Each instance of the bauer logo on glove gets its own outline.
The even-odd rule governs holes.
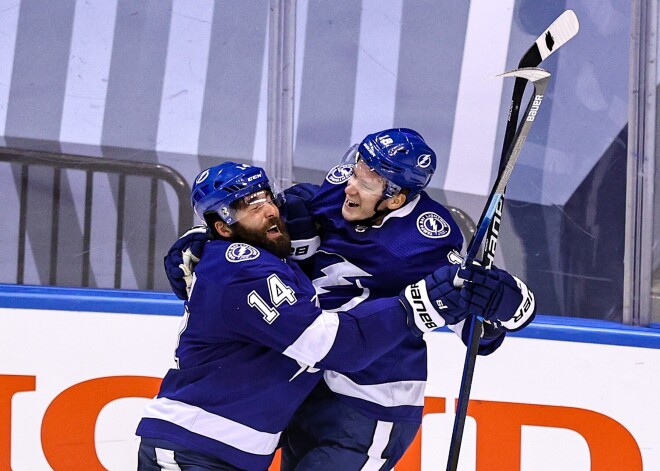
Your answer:
[[[436,324],[429,313],[429,305],[432,306],[426,292],[426,284],[424,280],[422,280],[417,283],[409,285],[406,289],[406,295],[411,305],[416,324],[418,325],[422,323],[426,329],[431,330],[441,327],[444,323],[440,325]]]

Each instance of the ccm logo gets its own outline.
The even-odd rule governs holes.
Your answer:
[[[257,174],[247,178],[248,183],[249,182],[258,178],[262,177],[262,173],[259,173]]]
[[[415,316],[419,317],[426,327],[432,329],[439,327],[432,319],[427,310],[426,305],[423,299],[421,290],[416,283],[410,286],[410,298],[412,302],[412,306],[415,313]]]

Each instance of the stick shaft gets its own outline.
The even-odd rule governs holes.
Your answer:
[[[503,199],[504,191],[521,150],[542,101],[550,74],[534,82],[534,94],[529,103],[523,116],[523,120],[517,130],[513,143],[505,157],[505,164],[499,173],[480,219],[477,229],[470,242],[464,264],[473,263],[480,246]],[[447,465],[447,471],[453,471],[457,469],[466,417],[479,344],[483,330],[483,319],[473,315],[468,317],[470,324],[469,337],[458,400]]]

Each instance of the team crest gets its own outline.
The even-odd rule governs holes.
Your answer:
[[[260,254],[259,250],[252,246],[244,243],[233,243],[227,248],[226,255],[226,259],[230,262],[235,263],[252,260],[257,258]]]
[[[204,181],[209,175],[209,169],[206,170],[200,174],[198,176],[194,182],[198,184]]]
[[[430,154],[423,154],[418,157],[417,162],[417,166],[421,168],[428,168],[432,161],[431,156]]]
[[[327,175],[326,179],[330,184],[337,185],[346,182],[351,176],[353,172],[353,166],[348,164],[341,164],[332,168]]]
[[[417,222],[417,227],[420,233],[426,237],[434,239],[447,237],[451,231],[449,224],[441,217],[437,214],[433,212],[425,212],[418,217]]]

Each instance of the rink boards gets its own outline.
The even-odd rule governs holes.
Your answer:
[[[180,321],[181,303],[168,294],[18,287],[0,289],[0,470],[95,469],[122,470],[135,469],[137,439],[133,434],[143,406],[156,392],[160,378],[170,366]],[[657,399],[660,382],[660,332],[653,328],[629,328],[598,321],[562,319],[540,316],[522,336],[511,336],[496,353],[477,362],[459,470],[622,470],[659,469],[660,404]],[[429,334],[429,379],[423,429],[396,470],[444,470],[465,350],[457,336],[447,331]]]

